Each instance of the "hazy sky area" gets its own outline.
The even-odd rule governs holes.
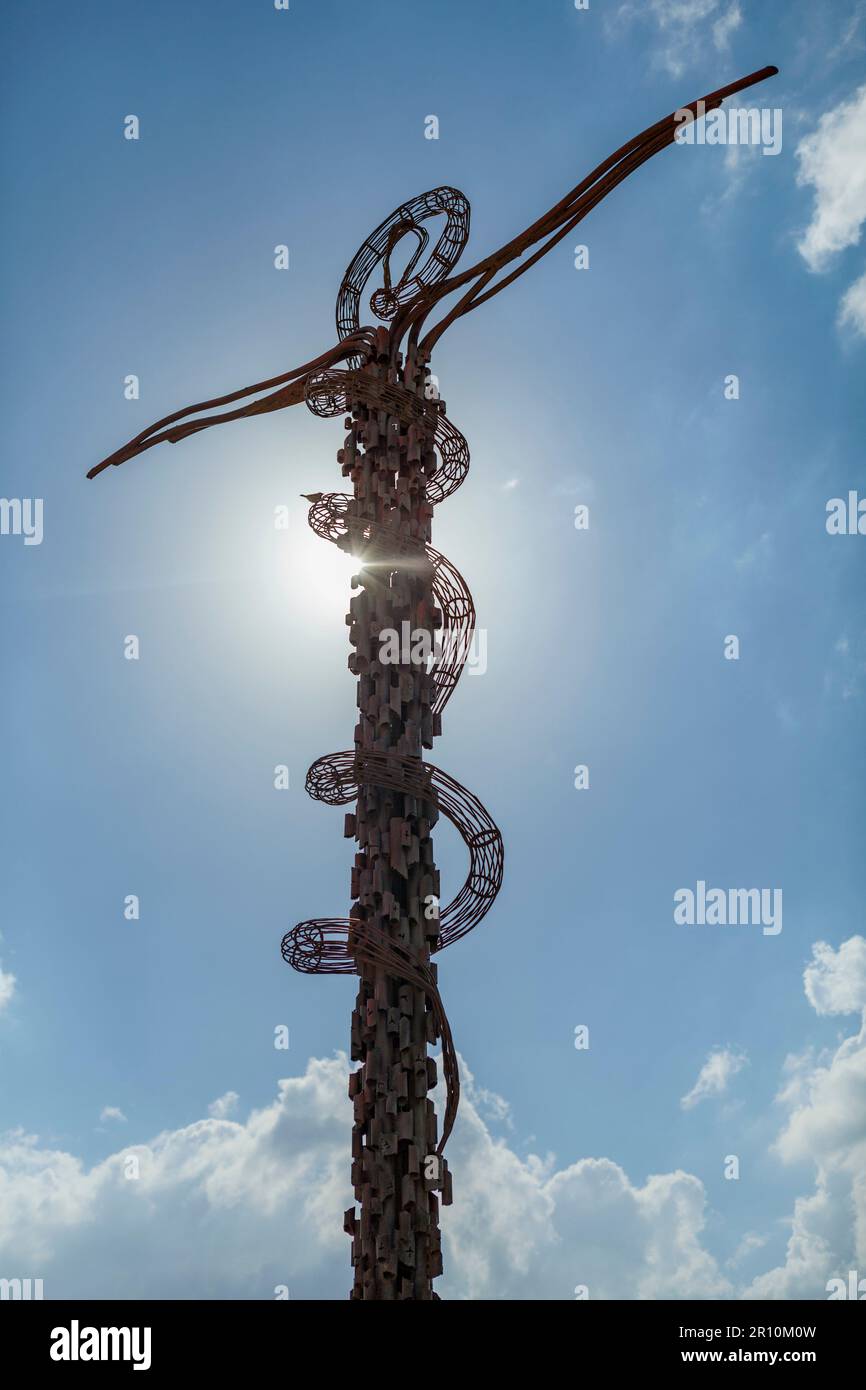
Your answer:
[[[861,0],[590,0],[445,0],[428,7],[383,0],[200,0],[31,5],[15,0],[3,7],[2,272],[9,353],[2,378],[3,498],[43,499],[41,544],[0,534],[3,760],[0,982],[0,1277],[43,1277],[46,1296],[197,1297],[347,1297],[350,1103],[345,1092],[353,981],[296,975],[280,960],[280,937],[298,920],[346,913],[352,852],[340,813],[304,795],[307,765],[352,743],[355,691],[345,621],[351,566],[309,531],[301,492],[340,490],[341,427],[300,407],[210,430],[85,480],[86,469],[168,412],[289,370],[332,346],[339,279],[363,239],[402,201],[442,183],[462,189],[473,206],[467,267],[527,227],[619,145],[671,110],[768,63],[781,71],[739,103],[782,111],[781,146],[675,145],[643,166],[519,282],[448,330],[432,366],[473,458],[467,482],[434,516],[434,542],[466,575],[486,637],[487,671],[463,676],[431,758],[484,801],[505,836],[505,888],[480,929],[442,956],[439,980],[464,1070],[464,1099],[449,1152],[456,1202],[444,1213],[445,1297],[536,1298],[735,1297],[824,1298],[827,1279],[866,1269],[866,991],[864,745],[866,536],[827,533],[829,499],[866,496],[866,4]],[[674,922],[675,892],[710,888],[782,890],[781,930]],[[467,873],[464,847],[447,825],[436,832],[446,898]],[[274,790],[275,765],[290,768],[290,790]]]

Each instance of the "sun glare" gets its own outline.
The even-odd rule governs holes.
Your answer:
[[[293,546],[283,572],[300,608],[309,613],[318,621],[326,614],[332,617],[347,612],[350,598],[353,592],[351,580],[361,567],[361,561],[310,533]]]

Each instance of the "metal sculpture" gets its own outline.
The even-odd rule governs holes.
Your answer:
[[[351,1057],[362,1065],[348,1078],[354,1109],[352,1181],[361,1213],[350,1207],[343,1225],[352,1238],[353,1298],[429,1300],[442,1268],[438,1200],[451,1201],[451,1178],[443,1153],[457,1110],[460,1085],[455,1050],[431,957],[478,925],[499,893],[503,870],[502,837],[480,800],[422,756],[441,732],[441,714],[463,670],[476,622],[472,596],[461,574],[430,544],[432,511],[462,485],[469,467],[469,450],[430,380],[430,353],[446,328],[523,275],[629,174],[672,142],[683,111],[706,114],[728,97],[776,73],[768,66],[659,121],[616,151],[525,232],[467,271],[453,273],[469,235],[469,202],[455,188],[436,188],[400,206],[363,244],[344,275],[337,302],[337,344],[314,360],[278,377],[184,409],[155,423],[87,473],[93,477],[162,441],[174,442],[212,425],[304,402],[325,419],[346,413],[346,438],[336,457],[354,492],[308,495],[312,530],[359,559],[348,621],[359,713],[353,749],[319,758],[307,772],[307,793],[331,805],[356,805],[345,821],[345,835],[357,841],[349,917],[302,921],[282,938],[282,955],[295,969],[305,973],[356,974],[360,979],[351,1032]],[[456,898],[441,911],[431,832],[440,812],[454,823],[469,850],[470,871]],[[428,1046],[441,1040],[446,1099],[441,1139],[430,1093],[438,1077]],[[362,327],[359,312],[367,283],[380,266],[382,282],[368,301],[379,327]],[[383,634],[410,632],[413,648],[386,657]],[[423,326],[438,302],[460,290],[463,294],[422,338]],[[417,243],[395,283],[391,258],[407,236]],[[268,393],[235,409],[200,415],[261,392]],[[445,218],[432,250],[428,222]],[[521,264],[497,280],[500,271],[518,259]]]

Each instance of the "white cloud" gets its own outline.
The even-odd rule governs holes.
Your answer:
[[[125,1123],[127,1118],[120,1108],[113,1106],[105,1106],[100,1113],[100,1122],[114,1120]]]
[[[838,319],[840,327],[850,327],[858,335],[866,337],[866,271],[847,289],[841,300]]]
[[[3,970],[0,965],[0,1013],[10,1003],[15,991],[16,981],[16,977],[9,972]]]
[[[855,936],[844,942],[837,951],[821,940],[813,945],[813,959],[804,972],[804,986],[807,999],[818,1014],[854,1014],[866,1008],[866,938]]]
[[[512,491],[519,486],[519,478],[513,478],[506,481],[502,486],[502,491]]]
[[[656,61],[674,76],[680,76],[689,62],[699,57],[710,39],[718,52],[728,50],[731,36],[742,23],[742,14],[738,0],[627,0],[616,13],[616,19],[626,22],[639,18],[654,24],[659,33],[661,44],[655,55]]]
[[[586,1158],[560,1169],[534,1155],[522,1160],[504,1141],[491,1135],[475,1107],[474,1080],[463,1065],[463,1077],[468,1103],[461,1110],[448,1158],[455,1174],[455,1204],[442,1210],[446,1276],[441,1283],[444,1298],[572,1299],[576,1285],[587,1285],[591,1299],[730,1298],[733,1289],[701,1242],[707,1199],[700,1179],[681,1171],[648,1177],[642,1185],[633,1184],[620,1166],[607,1158]]]
[[[841,57],[846,58],[848,49],[854,47],[861,51],[864,47],[863,30],[863,23],[866,16],[866,1],[858,0],[854,7],[844,21],[845,26],[840,35],[839,41],[829,52],[827,56],[829,60],[833,61]]]
[[[811,271],[824,271],[842,250],[859,243],[866,215],[866,87],[865,83],[851,98],[821,116],[817,128],[801,140],[795,152],[798,162],[797,184],[814,188],[815,201],[811,220],[797,248]],[[840,322],[866,337],[866,278],[864,274],[848,288],[840,307]]]
[[[733,3],[713,24],[713,39],[717,50],[724,51],[729,47],[730,37],[740,26],[742,22],[742,13],[738,3]]]
[[[239,1094],[233,1091],[228,1091],[208,1106],[208,1112],[211,1117],[218,1119],[225,1119],[235,1112],[239,1099]]]
[[[511,1130],[514,1126],[510,1103],[497,1093],[479,1086],[475,1080],[470,1077],[472,1104],[486,1124],[501,1124]]]
[[[287,1283],[294,1297],[344,1297],[349,1287],[348,1241],[342,1232],[341,1212],[349,1201],[347,1159],[351,1114],[346,1095],[347,1062],[344,1057],[325,1061],[311,1060],[304,1075],[281,1082],[275,1100],[240,1123],[211,1117],[119,1151],[88,1169],[71,1153],[53,1149],[18,1131],[0,1139],[0,1243],[5,1271],[44,1278],[46,1297],[272,1298],[276,1284]],[[139,1159],[140,1178],[126,1178],[128,1157]]]
[[[785,1264],[761,1275],[751,1283],[748,1295],[757,1298],[812,1298],[823,1295],[828,1278],[846,1277],[849,1269],[866,1269],[866,1013],[859,1033],[844,1040],[831,1057],[816,1059],[809,1054],[787,1061],[788,1080],[778,1098],[790,1113],[773,1149],[784,1164],[811,1163],[817,1168],[814,1193],[796,1200]],[[813,959],[803,975],[807,998],[819,1014],[849,1014],[866,1008],[866,939],[855,935],[835,950],[821,941],[813,947]]]
[[[768,1236],[753,1232],[747,1232],[739,1243],[734,1253],[727,1262],[728,1267],[733,1267],[741,1263],[767,1244]]]
[[[0,1241],[6,1266],[44,1278],[47,1297],[272,1297],[275,1285],[285,1283],[294,1297],[344,1298],[351,1283],[348,1240],[342,1233],[341,1211],[352,1202],[347,1172],[351,1110],[346,1095],[347,1058],[310,1061],[303,1076],[282,1081],[275,1101],[240,1122],[212,1117],[129,1148],[88,1169],[75,1157],[17,1132],[0,1142]],[[455,1174],[456,1202],[442,1212],[447,1274],[441,1290],[444,1297],[572,1298],[575,1284],[588,1284],[592,1297],[725,1297],[731,1288],[701,1244],[706,1199],[701,1181],[683,1171],[654,1176],[637,1186],[609,1159],[585,1159],[562,1169],[533,1155],[522,1158],[487,1128],[478,1104],[505,1118],[508,1108],[477,1087],[463,1064],[463,1100],[449,1154]],[[140,1179],[124,1178],[124,1160],[133,1153],[140,1159]]]
[[[680,1099],[680,1104],[683,1109],[691,1109],[703,1100],[719,1096],[725,1093],[731,1080],[747,1063],[746,1055],[729,1047],[715,1049],[709,1053],[692,1089]]]
[[[89,1169],[76,1157],[16,1131],[0,1140],[0,1244],[8,1270],[45,1280],[46,1297],[272,1298],[276,1285],[287,1284],[293,1298],[345,1298],[351,1282],[348,1239],[342,1233],[341,1211],[352,1203],[347,1173],[351,1111],[346,1094],[347,1058],[311,1059],[303,1075],[279,1082],[276,1098],[241,1121],[227,1118],[237,1099],[230,1091],[211,1106],[210,1117],[117,1152]],[[479,1087],[463,1062],[463,1100],[448,1154],[455,1177],[455,1205],[442,1210],[446,1276],[438,1285],[444,1298],[571,1299],[576,1285],[588,1285],[591,1299],[736,1298],[743,1292],[705,1246],[706,1193],[699,1178],[683,1170],[653,1175],[637,1183],[611,1158],[585,1158],[561,1167],[552,1156],[520,1155],[487,1122],[509,1122],[508,1103]],[[744,1296],[821,1298],[827,1279],[866,1264],[866,1036],[848,1038],[830,1059],[807,1052],[789,1061],[780,1100],[788,1112],[774,1150],[780,1162],[817,1164],[815,1191],[796,1202],[785,1264],[753,1279]],[[817,942],[803,979],[810,1002],[822,1014],[848,1013],[866,1000],[866,940],[857,936],[836,949]],[[689,1096],[720,1095],[745,1059],[728,1047],[712,1052]],[[728,1271],[759,1251],[766,1237],[748,1231],[728,1263]],[[140,1178],[125,1177],[131,1155],[140,1161]]]
[[[815,205],[811,221],[797,248],[812,270],[822,271],[836,254],[859,241],[862,225],[866,217],[866,84],[852,98],[822,115],[815,131],[801,140],[795,153],[799,164],[797,181],[800,186],[812,186],[815,191]]]

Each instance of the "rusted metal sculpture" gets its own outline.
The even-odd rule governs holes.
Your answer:
[[[360,981],[351,1030],[351,1057],[362,1065],[348,1079],[354,1111],[352,1182],[361,1211],[347,1211],[344,1226],[352,1238],[353,1298],[429,1300],[442,1265],[437,1194],[450,1203],[452,1182],[443,1154],[460,1096],[457,1062],[432,956],[476,926],[492,905],[503,879],[502,836],[483,806],[469,791],[422,757],[441,731],[441,715],[466,661],[476,621],[471,594],[460,573],[430,544],[432,511],[464,482],[470,464],[466,440],[449,420],[430,376],[430,351],[448,326],[513,282],[569,233],[615,186],[674,139],[678,119],[673,113],[621,147],[525,232],[467,271],[453,273],[469,234],[469,204],[455,188],[437,188],[402,205],[366,240],[346,271],[337,301],[337,345],[290,373],[182,410],[157,422],[90,471],[89,478],[164,440],[174,442],[210,426],[304,402],[326,419],[346,413],[344,443],[337,456],[353,493],[311,494],[309,523],[316,533],[359,559],[349,613],[350,669],[357,679],[358,718],[353,749],[319,758],[306,774],[308,794],[331,805],[356,805],[345,821],[345,835],[357,841],[349,917],[307,920],[284,935],[281,954],[299,972],[359,975]],[[457,827],[469,851],[470,871],[456,898],[441,911],[431,832],[441,812]],[[447,1097],[440,1139],[430,1092],[438,1077],[428,1047],[440,1039]],[[778,70],[769,66],[703,98],[703,113]],[[381,267],[381,282],[368,301],[378,327],[361,326],[360,307],[370,277]],[[391,270],[395,249],[407,236],[417,243],[396,283]],[[463,294],[422,338],[422,329],[435,305],[458,290]],[[398,655],[386,656],[383,637],[400,633]],[[201,415],[260,392],[268,393],[235,409]],[[432,248],[428,222],[444,219]],[[497,280],[500,271],[518,259],[521,264]]]

